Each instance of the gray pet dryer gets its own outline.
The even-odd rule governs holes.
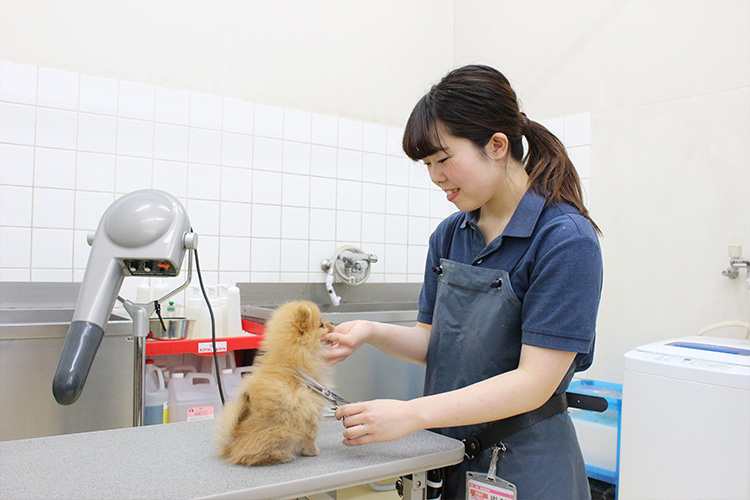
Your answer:
[[[93,236],[89,235],[89,242],[92,246],[76,306],[53,382],[53,394],[58,403],[69,406],[79,398],[104,333],[104,329],[118,296],[124,277],[129,276],[158,277],[173,277],[178,275],[187,249],[195,248],[198,239],[191,229],[187,213],[178,200],[169,193],[156,190],[140,190],[122,196],[105,211]],[[130,314],[136,305],[121,299]],[[191,265],[186,283],[167,296],[172,295],[189,284]],[[143,318],[145,322],[155,306],[151,303],[151,309]]]

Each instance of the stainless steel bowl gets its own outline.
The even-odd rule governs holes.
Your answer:
[[[150,331],[155,339],[166,340],[175,340],[184,339],[188,337],[195,322],[195,320],[177,317],[162,318],[166,331],[162,326],[161,321],[157,318],[152,318],[149,322]]]

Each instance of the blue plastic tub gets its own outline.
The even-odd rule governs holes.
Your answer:
[[[586,464],[587,474],[591,478],[617,485],[619,474],[619,459],[622,393],[622,385],[594,380],[574,380],[569,387],[568,391],[582,394],[602,397],[607,400],[608,408],[605,412],[596,412],[571,408],[569,412],[575,426]]]

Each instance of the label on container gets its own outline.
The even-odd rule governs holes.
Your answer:
[[[169,422],[168,417],[168,402],[165,402],[163,405],[163,412],[162,423],[167,423]]]
[[[187,421],[191,421],[208,420],[214,418],[214,410],[213,406],[205,406],[188,408],[187,413]]]
[[[200,342],[198,345],[198,354],[212,353],[213,351],[212,342]],[[216,341],[216,347],[217,353],[227,352],[227,341]]]

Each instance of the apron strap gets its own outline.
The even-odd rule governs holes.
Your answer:
[[[564,411],[568,408],[566,393],[564,392],[553,396],[543,405],[537,409],[494,422],[478,433],[464,440],[466,459],[472,460],[478,453],[509,436],[523,429]]]
[[[472,460],[478,453],[511,435],[523,429],[564,411],[569,407],[583,409],[602,413],[608,409],[608,403],[606,399],[601,397],[569,392],[564,392],[552,396],[545,404],[535,410],[494,422],[476,434],[464,440],[466,458]]]

